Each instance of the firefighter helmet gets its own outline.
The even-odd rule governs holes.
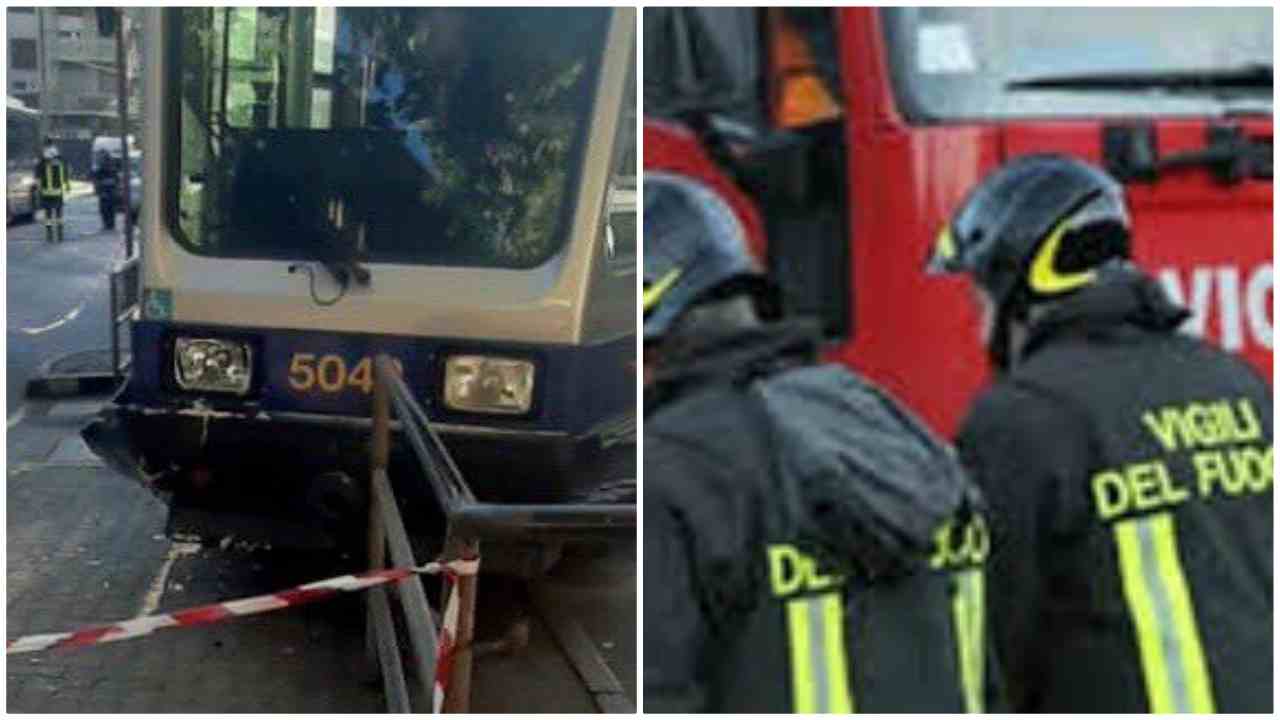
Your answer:
[[[931,273],[969,273],[989,295],[1003,313],[1067,294],[1094,282],[1097,267],[1114,258],[1130,257],[1130,222],[1122,186],[1102,170],[1079,160],[1062,155],[1038,154],[1018,158],[991,174],[972,190],[937,238],[929,265]]]
[[[709,188],[693,179],[669,173],[648,171],[644,177],[644,256],[643,282],[644,336],[646,342],[661,339],[686,310],[715,291],[736,287],[739,282],[750,292],[762,292],[769,286],[761,268],[748,252],[743,226],[727,203]]]

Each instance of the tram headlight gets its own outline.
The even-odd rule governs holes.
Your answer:
[[[187,390],[244,394],[249,391],[251,376],[251,351],[246,343],[221,339],[178,337],[175,342],[175,379],[180,388]]]
[[[527,414],[532,406],[535,369],[533,363],[526,360],[472,355],[456,355],[446,359],[444,386],[444,401],[446,406],[456,411],[503,414]]]

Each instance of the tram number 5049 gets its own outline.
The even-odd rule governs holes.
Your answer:
[[[363,357],[354,366],[348,367],[346,362],[341,356],[330,354],[318,356],[312,353],[297,353],[292,356],[289,368],[289,383],[292,388],[301,392],[310,392],[317,389],[324,393],[337,393],[349,388],[359,389],[365,394],[372,393],[374,382],[373,364],[371,357]],[[398,374],[403,375],[403,367],[400,360],[392,359]]]

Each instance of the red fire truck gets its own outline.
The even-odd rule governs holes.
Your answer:
[[[1135,219],[1135,258],[1195,314],[1185,327],[1244,355],[1270,378],[1272,363],[1272,41],[1271,8],[782,8],[646,9],[644,168],[694,176],[720,191],[738,213],[756,250],[780,281],[791,309],[822,318],[830,359],[848,364],[892,390],[946,435],[952,432],[989,369],[976,336],[977,317],[963,281],[925,276],[923,264],[940,226],[974,183],[1002,162],[1026,153],[1065,152],[1101,165],[1126,184]]]

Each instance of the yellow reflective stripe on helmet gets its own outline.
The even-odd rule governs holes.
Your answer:
[[[1193,603],[1177,551],[1176,533],[1170,513],[1159,514],[1117,522],[1114,527],[1123,588],[1135,629],[1150,711],[1156,713],[1215,713],[1210,679],[1195,619]]]
[[[969,713],[984,713],[985,632],[984,628],[985,602],[985,578],[982,568],[970,568],[952,574],[955,588],[952,600],[952,610],[957,643],[957,651],[966,710]]]
[[[787,601],[786,608],[790,652],[793,702],[792,711],[796,713],[850,713],[854,711],[853,699],[849,689],[842,596],[840,592],[829,592],[818,595],[795,598]]]
[[[956,256],[956,250],[953,235],[950,224],[944,226],[937,236],[935,243],[935,256],[944,261],[948,261],[952,259]]]
[[[643,308],[646,312],[658,303],[663,295],[673,286],[682,273],[681,268],[674,268],[650,287],[645,289],[643,295]]]
[[[1057,252],[1062,239],[1069,226],[1071,218],[1067,218],[1054,227],[1034,258],[1029,271],[1028,282],[1031,289],[1042,294],[1055,294],[1073,290],[1095,280],[1096,274],[1093,270],[1070,273],[1059,273],[1055,267]]]

